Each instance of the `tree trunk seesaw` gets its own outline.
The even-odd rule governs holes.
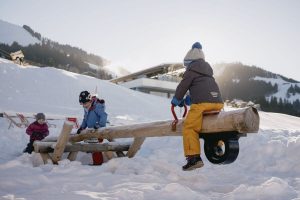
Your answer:
[[[69,156],[71,160],[75,160],[78,151],[86,152],[107,151],[113,151],[118,152],[127,151],[127,157],[133,157],[141,147],[146,137],[180,136],[182,135],[182,129],[184,120],[181,119],[177,124],[176,130],[172,131],[171,124],[172,124],[172,120],[126,125],[101,128],[97,130],[83,130],[79,135],[70,135],[73,126],[72,122],[65,122],[61,133],[58,138],[47,138],[42,141],[35,142],[34,145],[36,154],[40,152],[46,164],[47,159],[51,158],[53,163],[57,163],[61,158],[63,152],[70,152]],[[215,164],[227,164],[231,163],[237,158],[239,151],[239,145],[238,141],[241,136],[245,137],[249,133],[257,133],[259,129],[259,116],[257,110],[252,107],[247,107],[249,108],[230,111],[222,111],[217,114],[204,114],[202,128],[198,136],[204,140],[204,151],[209,161]],[[135,138],[131,144],[127,143],[122,143],[124,144],[113,142],[98,144],[86,144],[76,143],[91,138],[99,138],[106,139],[109,141],[119,138]],[[217,151],[217,147],[221,147],[222,151]],[[52,157],[48,154],[53,152]]]

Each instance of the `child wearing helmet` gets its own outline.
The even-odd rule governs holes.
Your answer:
[[[99,100],[98,98],[94,97],[87,91],[82,91],[79,96],[79,100],[80,106],[81,104],[84,109],[84,118],[79,129],[77,130],[77,134],[80,134],[82,130],[83,130],[87,128],[92,128],[97,129],[101,127],[105,127],[106,126],[107,118],[107,114],[105,111],[105,104],[104,100]],[[93,158],[93,164],[96,165],[101,165],[103,161],[103,156],[101,152],[95,152],[92,154]],[[99,142],[102,142],[102,139],[99,139]]]

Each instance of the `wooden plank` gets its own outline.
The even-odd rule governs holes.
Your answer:
[[[56,142],[58,138],[57,136],[48,136],[42,140],[40,141],[45,142]]]
[[[65,145],[64,152],[79,152],[77,151],[86,152],[99,152],[118,151],[128,151],[129,147],[131,146],[131,142],[123,143],[112,142],[110,143],[92,143],[94,144],[88,143],[76,143],[74,144],[68,143]],[[35,141],[34,145],[35,147],[35,152],[38,153],[50,153],[54,152],[56,142],[51,142]]]
[[[117,157],[113,154],[115,153],[111,151],[105,151],[107,152],[103,152],[104,156],[108,159],[106,160],[110,160],[114,158],[115,157]],[[128,148],[129,148],[129,147],[128,146]]]
[[[33,144],[35,154],[36,153],[53,153],[56,143],[57,139],[55,142],[48,142],[38,141],[36,140]]]
[[[116,151],[115,154],[118,156],[116,157],[125,157],[125,153],[124,155],[123,151]],[[106,140],[110,141],[108,142],[115,142],[115,140],[110,138]],[[107,154],[107,157],[111,157],[111,155],[108,151],[106,154]],[[113,151],[112,156],[114,153],[114,152]]]
[[[69,139],[69,136],[72,130],[74,124],[72,123],[74,122],[65,121],[63,128],[60,135],[59,136],[57,142],[55,146],[53,156],[52,154],[52,159],[54,164],[57,164],[60,160],[65,149],[65,147]]]
[[[144,137],[138,137],[134,138],[134,141],[130,147],[127,153],[127,157],[131,158],[134,157],[137,152],[140,148],[146,138]]]
[[[45,165],[46,164],[48,163],[48,160],[52,160],[51,156],[47,153],[40,153],[41,156]]]
[[[71,152],[69,153],[67,158],[71,161],[75,161],[77,156],[78,152]]]
[[[182,134],[183,120],[179,120],[176,131],[171,131],[171,124],[173,120],[166,120],[164,121],[152,122],[120,126],[106,127],[98,129],[97,131],[83,130],[81,134],[74,135],[70,136],[70,142],[76,142],[81,141],[88,138],[94,138],[92,137],[110,139],[115,138],[150,137],[175,136],[181,136]],[[242,134],[247,133],[257,133],[259,128],[259,116],[257,111],[255,108],[249,107],[249,108],[230,111],[222,111],[218,114],[212,115],[205,115],[203,118],[203,125],[200,134],[208,134],[234,131]]]

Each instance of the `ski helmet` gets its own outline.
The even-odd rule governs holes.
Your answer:
[[[82,91],[79,96],[79,103],[82,104],[86,103],[90,101],[91,101],[91,94],[87,91]]]

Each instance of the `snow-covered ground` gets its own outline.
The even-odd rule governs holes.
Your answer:
[[[227,165],[213,165],[202,155],[205,164],[203,168],[189,172],[183,172],[180,167],[185,163],[182,147],[182,139],[177,137],[147,138],[141,149],[133,159],[121,158],[113,159],[100,166],[90,166],[91,154],[80,153],[76,161],[71,162],[64,158],[58,165],[39,165],[41,160],[38,154],[21,154],[29,139],[24,128],[15,128],[8,129],[9,124],[6,118],[0,118],[0,199],[37,200],[70,199],[74,200],[91,199],[111,200],[116,199],[163,199],[167,200],[198,199],[281,199],[300,199],[300,163],[299,159],[300,139],[300,118],[282,114],[259,112],[261,119],[260,130],[258,134],[250,134],[240,139],[240,155],[234,163]],[[167,119],[171,119],[170,108],[170,100],[133,91],[105,81],[52,68],[39,68],[32,66],[25,67],[16,65],[4,59],[0,59],[0,112],[7,112],[13,114],[20,112],[30,117],[37,112],[44,112],[48,118],[56,118],[50,122],[58,126],[50,129],[50,136],[58,136],[64,117],[71,116],[82,117],[83,112],[78,102],[78,96],[81,90],[89,90],[93,92],[97,86],[98,96],[105,99],[109,117],[110,125],[118,125],[152,121]]]

